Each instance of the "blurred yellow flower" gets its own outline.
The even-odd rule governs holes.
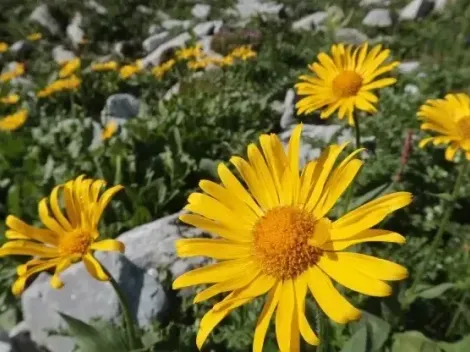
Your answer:
[[[229,53],[229,56],[231,56],[235,58],[238,58],[244,61],[249,60],[247,59],[253,58],[257,56],[257,54],[252,48],[250,45],[243,45],[241,46],[236,48]]]
[[[129,78],[139,72],[143,70],[143,65],[142,60],[136,60],[136,62],[135,63],[122,66],[119,72],[121,79],[125,79]]]
[[[203,57],[196,60],[188,61],[187,63],[187,67],[192,70],[196,70],[205,68],[212,63],[212,62],[211,58],[207,57]]]
[[[20,100],[20,96],[17,94],[10,94],[8,95],[0,98],[0,102],[4,104],[10,104],[8,105],[15,104]]]
[[[62,63],[61,66],[62,66],[59,72],[59,77],[61,78],[65,78],[71,75],[77,71],[80,67],[81,66],[81,62],[80,58],[75,58],[70,60],[69,60]]]
[[[8,44],[4,42],[0,42],[0,53],[3,53],[7,51],[9,47],[9,45]]]
[[[211,59],[211,63],[215,64],[215,65],[223,67],[224,66],[229,66],[233,65],[234,61],[234,57],[228,55],[221,58],[217,57],[213,57],[209,59]]]
[[[359,243],[376,242],[405,243],[405,238],[396,232],[383,229],[372,229],[391,213],[410,204],[412,197],[408,192],[392,193],[371,201],[347,213],[336,220],[330,220],[328,214],[359,172],[363,162],[355,158],[360,148],[339,162],[339,157],[347,144],[329,146],[317,160],[310,161],[301,171],[299,167],[302,125],[294,128],[286,151],[276,134],[260,136],[261,149],[253,143],[248,146],[248,160],[235,156],[229,160],[241,176],[240,181],[224,163],[217,165],[221,184],[203,179],[199,184],[202,192],[192,193],[185,208],[190,213],[181,215],[179,220],[216,235],[220,238],[196,238],[177,240],[175,246],[179,257],[193,257],[206,256],[219,262],[184,273],[173,282],[174,290],[201,284],[211,284],[195,296],[194,303],[202,302],[224,293],[229,293],[209,310],[200,322],[196,342],[199,350],[211,332],[233,310],[263,295],[267,297],[254,332],[253,352],[261,352],[271,318],[275,316],[275,332],[280,352],[300,351],[300,337],[313,346],[320,342],[307,320],[305,312],[307,293],[311,294],[318,305],[332,321],[343,324],[359,318],[361,314],[335,287],[332,280],[352,290],[371,296],[383,297],[392,294],[392,287],[385,282],[401,280],[408,276],[407,268],[393,262],[363,254],[344,250]]]
[[[436,145],[444,145],[449,144],[445,152],[445,158],[450,161],[453,161],[457,151],[460,149],[464,152],[467,159],[470,160],[470,96],[463,93],[446,95],[444,99],[431,99],[421,106],[417,115],[423,122],[421,126],[421,130],[430,130],[438,133],[440,135],[433,137],[429,137],[422,140],[419,145],[422,148],[430,142]]]
[[[37,97],[41,98],[49,96],[58,92],[74,90],[79,87],[81,83],[81,79],[74,75],[70,77],[66,78],[57,80],[51,83],[43,89],[37,93]]]
[[[179,60],[187,60],[193,58],[198,58],[202,56],[203,55],[202,51],[201,44],[198,44],[192,47],[178,49],[175,54],[176,58]]]
[[[101,71],[115,71],[118,69],[118,65],[116,61],[108,61],[106,62],[96,63],[91,65],[91,69],[94,71],[100,72]]]
[[[15,62],[15,67],[11,70],[0,74],[0,82],[7,82],[18,77],[23,75],[25,72],[25,65],[21,63]]]
[[[171,59],[157,66],[152,69],[152,74],[158,79],[162,79],[165,74],[174,66],[176,62],[174,59]]]
[[[368,44],[364,43],[354,50],[352,45],[346,47],[342,44],[332,46],[330,56],[323,52],[318,55],[318,61],[308,66],[317,76],[303,75],[298,78],[304,81],[296,84],[297,94],[305,97],[298,101],[296,105],[298,114],[307,114],[319,109],[324,108],[321,114],[321,118],[326,119],[339,109],[338,115],[341,120],[346,116],[350,125],[354,125],[353,113],[355,109],[373,113],[377,111],[374,103],[378,103],[378,97],[370,91],[391,85],[396,82],[396,78],[384,78],[375,80],[378,76],[390,71],[398,65],[397,61],[382,66],[390,54],[390,50],[382,50],[382,45],[377,45],[368,52]]]
[[[0,118],[0,131],[13,131],[23,126],[27,119],[28,115],[28,111],[26,109],[22,109],[17,112],[13,114]]]
[[[50,281],[52,287],[58,289],[64,285],[59,275],[75,262],[82,261],[91,276],[101,281],[110,280],[100,264],[93,255],[94,250],[124,252],[124,244],[116,240],[108,239],[97,241],[99,235],[98,226],[101,216],[114,195],[124,187],[120,185],[115,186],[107,190],[100,196],[100,191],[107,183],[103,180],[85,179],[83,175],[53,189],[49,198],[43,198],[39,203],[39,217],[46,228],[38,228],[29,225],[13,215],[9,215],[6,219],[7,230],[4,236],[9,240],[0,249],[0,256],[19,255],[34,256],[26,263],[17,267],[18,277],[12,287],[12,291],[16,296],[23,292],[28,278],[39,272],[55,268],[55,272]],[[65,209],[65,215],[61,208],[61,203]],[[58,199],[61,191],[62,198]]]
[[[106,140],[110,139],[113,135],[115,135],[118,129],[118,124],[115,122],[117,121],[109,121],[105,126],[102,132],[101,136],[102,140]]]
[[[38,32],[30,34],[31,35],[26,36],[27,40],[32,41],[37,41],[41,39],[42,39],[42,34]]]

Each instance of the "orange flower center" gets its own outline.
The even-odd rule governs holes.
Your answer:
[[[345,98],[356,95],[360,89],[362,85],[363,79],[357,72],[347,70],[340,73],[334,78],[333,83],[333,90],[336,96],[340,98]]]
[[[60,255],[63,256],[79,255],[81,256],[86,254],[92,242],[93,242],[92,235],[87,232],[83,232],[80,228],[73,231],[63,234],[61,238],[58,246]]]
[[[312,215],[302,209],[292,206],[281,206],[271,210],[258,221],[253,230],[254,238],[254,256],[258,261],[264,273],[275,277],[282,280],[294,278],[298,276],[317,262],[321,253],[320,249],[308,244],[308,240],[311,239],[315,231],[316,221]]]
[[[457,121],[457,126],[458,132],[460,135],[462,139],[470,140],[470,116],[464,116]]]

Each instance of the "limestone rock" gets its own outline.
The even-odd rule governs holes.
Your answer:
[[[191,13],[195,18],[204,19],[206,19],[209,15],[211,10],[211,6],[206,4],[197,4],[192,8]]]
[[[61,29],[59,24],[56,19],[52,15],[47,4],[41,4],[34,9],[30,16],[30,20],[39,24],[48,30],[52,35],[57,35],[61,33]]]
[[[328,13],[325,11],[320,11],[306,16],[292,23],[292,29],[295,30],[311,30],[316,28],[322,24],[328,16]]]
[[[392,19],[390,11],[391,10],[379,8],[381,9],[374,9],[368,12],[368,13],[364,19],[363,19],[362,23],[364,26],[373,27],[388,27],[392,25]]]

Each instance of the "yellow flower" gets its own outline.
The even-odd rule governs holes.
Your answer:
[[[192,213],[180,215],[180,220],[221,237],[214,239],[201,238],[180,240],[175,243],[179,257],[207,256],[221,261],[186,273],[174,280],[173,288],[177,289],[200,284],[214,284],[196,295],[194,303],[204,301],[221,293],[229,293],[222,301],[216,304],[201,320],[196,342],[199,350],[216,325],[234,309],[262,295],[268,294],[254,333],[253,352],[261,352],[270,321],[277,308],[275,320],[277,341],[281,352],[299,351],[299,333],[309,344],[317,345],[319,340],[307,321],[304,310],[307,291],[311,292],[319,307],[335,322],[344,323],[360,318],[360,311],[354,307],[337,291],[331,279],[348,288],[364,294],[381,297],[390,295],[393,289],[383,281],[401,280],[408,276],[407,269],[393,262],[358,253],[342,251],[351,246],[365,242],[381,242],[404,243],[406,239],[398,233],[382,229],[371,229],[391,213],[409,204],[412,194],[405,192],[392,193],[361,206],[336,220],[330,220],[327,215],[357,174],[363,162],[354,158],[359,149],[333,167],[346,144],[329,146],[317,160],[309,162],[299,174],[301,124],[294,129],[286,152],[277,135],[260,135],[261,150],[254,144],[248,145],[248,161],[236,156],[230,160],[241,176],[242,184],[223,163],[217,165],[221,184],[203,180],[199,185],[204,193],[192,193],[185,208]]]
[[[91,69],[98,72],[101,71],[116,71],[118,67],[118,65],[116,61],[106,61],[108,62],[96,63],[91,65]]]
[[[30,34],[31,35],[26,36],[27,40],[32,41],[37,41],[41,39],[42,39],[42,34],[38,32]]]
[[[61,78],[65,78],[71,75],[79,69],[81,65],[81,61],[80,58],[75,58],[70,60],[69,60],[62,63],[62,67],[59,72],[59,77]]]
[[[20,97],[18,94],[10,94],[4,97],[0,98],[0,102],[4,104],[9,104],[7,105],[15,104],[19,101]]]
[[[192,47],[178,49],[175,54],[176,58],[180,60],[187,60],[193,58],[198,58],[202,56],[203,55],[201,47],[201,44],[198,44]]]
[[[423,122],[421,126],[421,130],[430,130],[438,133],[440,136],[424,138],[419,145],[422,148],[431,141],[435,145],[442,145],[449,144],[445,152],[445,158],[451,162],[454,158],[457,152],[460,148],[465,154],[467,159],[470,160],[470,96],[463,93],[446,95],[444,99],[431,99],[421,106],[417,115]]]
[[[118,126],[116,122],[115,121],[111,121],[109,122],[108,122],[102,132],[101,136],[102,140],[106,140],[110,139],[113,135],[115,135],[118,129]]]
[[[141,71],[143,68],[142,60],[137,60],[135,63],[123,66],[120,70],[119,74],[122,79],[126,79]]]
[[[4,73],[0,74],[0,82],[7,82],[18,77],[23,75],[25,72],[25,68],[24,64],[16,62],[15,67],[11,70]]]
[[[4,42],[0,42],[0,53],[3,53],[7,51],[9,47],[9,45],[8,44]]]
[[[162,79],[165,74],[174,66],[176,62],[174,59],[171,59],[153,68],[152,71],[153,75],[158,79]]]
[[[243,45],[239,47],[238,47],[231,51],[229,55],[235,58],[238,58],[244,61],[248,60],[248,59],[256,57],[257,55],[255,51],[253,51],[250,45]]]
[[[234,59],[232,56],[228,55],[220,58],[218,57],[211,57],[210,59],[212,64],[223,67],[224,66],[229,66],[233,65],[234,61]]]
[[[51,193],[49,199],[43,198],[39,204],[39,217],[46,228],[37,228],[31,226],[14,216],[9,215],[6,220],[7,230],[4,236],[9,240],[0,249],[0,256],[17,255],[33,256],[34,258],[24,264],[17,267],[18,277],[11,289],[15,295],[21,294],[29,277],[36,273],[55,268],[55,272],[50,281],[52,287],[60,288],[64,285],[58,275],[75,262],[83,261],[90,275],[99,280],[106,282],[109,278],[98,261],[92,256],[95,250],[124,252],[124,246],[121,242],[111,239],[97,241],[99,236],[98,225],[103,212],[114,195],[123,188],[120,184],[107,190],[100,196],[100,190],[106,183],[102,180],[85,179],[83,175],[73,180],[69,181],[63,185],[56,186]],[[60,204],[64,204],[66,214],[62,212]],[[62,195],[62,203],[59,199],[60,191]]]
[[[77,89],[81,83],[81,79],[74,75],[70,77],[66,78],[57,80],[51,83],[43,89],[37,93],[37,97],[41,98],[49,96],[58,92],[65,91],[69,91]]]
[[[339,118],[343,119],[347,114],[349,124],[354,125],[353,115],[355,108],[374,114],[377,110],[373,103],[378,103],[378,97],[370,91],[394,84],[397,80],[393,78],[384,78],[375,80],[378,76],[390,71],[398,65],[397,61],[381,66],[390,54],[390,50],[382,50],[382,45],[377,45],[368,52],[368,44],[366,43],[353,50],[352,46],[345,47],[343,44],[333,45],[331,51],[331,57],[323,52],[318,55],[318,63],[309,64],[309,69],[315,73],[316,77],[305,75],[300,76],[299,79],[304,81],[295,85],[298,95],[306,95],[296,105],[298,114],[307,114],[319,109],[324,108],[321,114],[321,118],[327,118],[339,109]]]
[[[205,68],[212,63],[212,59],[207,57],[206,57],[195,60],[187,62],[187,67],[192,70],[196,70]]]
[[[27,119],[28,115],[28,111],[26,109],[22,109],[17,112],[13,114],[0,118],[0,131],[13,131],[23,126]]]

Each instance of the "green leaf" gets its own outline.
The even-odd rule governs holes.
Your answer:
[[[410,331],[394,335],[394,340],[391,352],[442,352],[438,344],[425,336],[421,332],[415,331]]]
[[[367,312],[363,311],[362,314],[369,329],[369,335],[368,333],[369,341],[369,351],[380,351],[387,340],[391,330],[390,324],[381,318]]]
[[[16,215],[17,216],[21,216],[20,187],[19,185],[15,184],[14,184],[8,189],[7,202],[8,212]]]
[[[441,342],[439,344],[443,351],[448,352],[466,352],[470,351],[470,335],[468,335],[461,340],[457,342],[453,343]]]
[[[368,336],[367,327],[364,325],[358,329],[354,334],[344,345],[340,352],[367,352],[367,338]]]
[[[381,185],[354,199],[351,203],[350,209],[354,209],[366,203],[371,200],[383,195],[390,191],[391,191],[393,183],[392,182],[388,182]]]
[[[455,287],[455,283],[444,283],[437,285],[419,292],[418,291],[417,296],[426,299],[433,299],[438,297],[445,293],[448,290]]]

